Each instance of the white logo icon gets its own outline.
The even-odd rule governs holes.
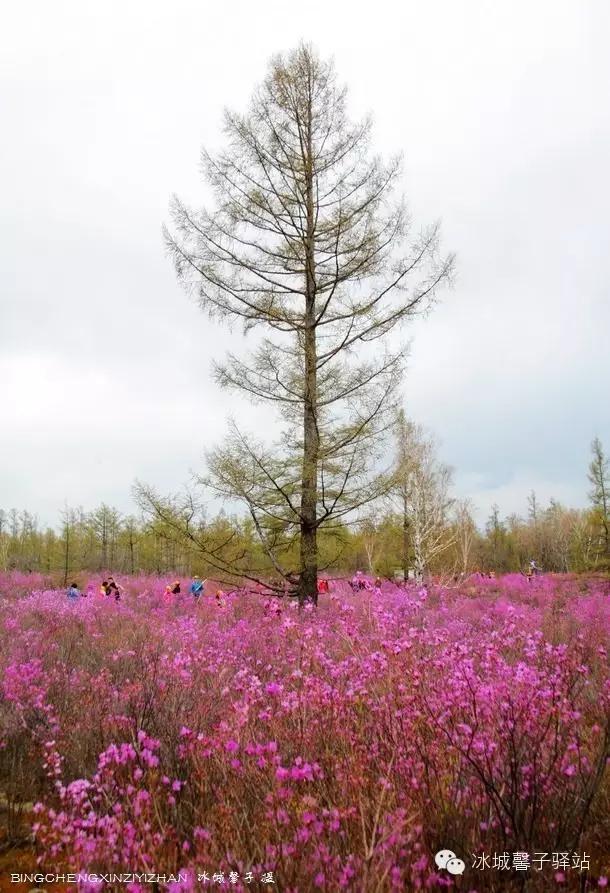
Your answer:
[[[437,852],[435,856],[435,863],[439,869],[448,871],[452,875],[462,875],[466,867],[463,860],[459,859],[453,851],[444,849]]]
[[[448,872],[454,875],[459,875],[463,874],[466,866],[464,861],[458,858],[453,858],[447,861],[446,868]]]

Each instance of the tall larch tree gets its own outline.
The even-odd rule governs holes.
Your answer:
[[[301,601],[316,601],[319,528],[332,526],[380,494],[385,478],[378,460],[397,405],[397,392],[403,372],[404,348],[388,335],[406,320],[430,307],[439,288],[450,279],[454,258],[440,256],[438,224],[415,231],[398,190],[400,159],[384,162],[370,150],[370,121],[350,122],[346,106],[346,90],[338,84],[332,61],[321,60],[312,48],[303,44],[288,55],[272,58],[266,80],[255,90],[247,113],[225,112],[226,149],[216,154],[202,151],[203,171],[215,198],[212,207],[195,210],[176,198],[172,207],[173,226],[166,230],[166,240],[179,277],[210,315],[243,322],[246,331],[258,326],[262,336],[248,360],[231,356],[215,370],[218,383],[278,407],[286,427],[279,443],[266,447],[234,426],[226,443],[209,456],[210,480],[220,494],[244,501],[273,570],[292,584]],[[297,543],[298,565],[292,568],[285,557]]]

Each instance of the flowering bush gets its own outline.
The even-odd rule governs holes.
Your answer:
[[[318,608],[301,611],[291,602],[236,592],[222,598],[165,595],[165,582],[145,577],[128,580],[121,602],[98,596],[99,581],[92,581],[89,599],[67,600],[64,591],[24,590],[5,575],[0,581],[0,786],[10,804],[35,803],[33,821],[38,862],[43,870],[182,873],[184,879],[170,889],[201,889],[198,872],[234,874],[232,889],[251,889],[242,878],[272,872],[279,890],[319,890],[506,889],[507,877],[472,868],[476,855],[486,852],[587,852],[591,858],[590,877],[603,886],[610,832],[610,792],[606,775],[610,737],[610,682],[607,653],[610,613],[607,582],[564,577],[475,579],[452,588],[389,585],[353,594],[347,584],[336,580]],[[529,890],[580,888],[577,873],[529,872]],[[434,853],[449,847],[467,863],[465,879],[455,878],[435,866]]]

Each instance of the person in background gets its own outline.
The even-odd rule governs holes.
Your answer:
[[[181,589],[180,582],[177,580],[170,584],[167,585],[165,591],[167,595],[176,595],[181,593]]]
[[[73,582],[70,586],[67,591],[67,597],[70,599],[78,599],[81,594],[79,589],[77,583]]]
[[[205,581],[203,581],[197,576],[195,576],[191,584],[190,588],[190,592],[197,600],[203,594]]]
[[[109,586],[108,582],[105,580],[101,583],[100,590],[100,594],[105,597],[109,595]]]
[[[317,588],[318,594],[329,593],[329,585],[328,580],[324,579],[320,579],[317,584]]]
[[[107,595],[114,595],[115,601],[118,602],[121,596],[121,587],[117,584],[111,575],[106,583]]]
[[[352,591],[354,592],[363,590],[365,588],[366,584],[361,570],[357,570],[351,582]]]
[[[530,583],[532,578],[532,577],[537,575],[541,573],[540,569],[533,558],[529,563],[525,573],[525,575]]]

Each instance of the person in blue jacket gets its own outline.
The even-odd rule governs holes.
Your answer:
[[[70,586],[67,591],[67,597],[70,599],[78,599],[81,594],[79,589],[77,583],[73,582]]]
[[[203,594],[205,581],[203,581],[197,576],[195,576],[191,584],[190,589],[191,594],[197,599]]]

